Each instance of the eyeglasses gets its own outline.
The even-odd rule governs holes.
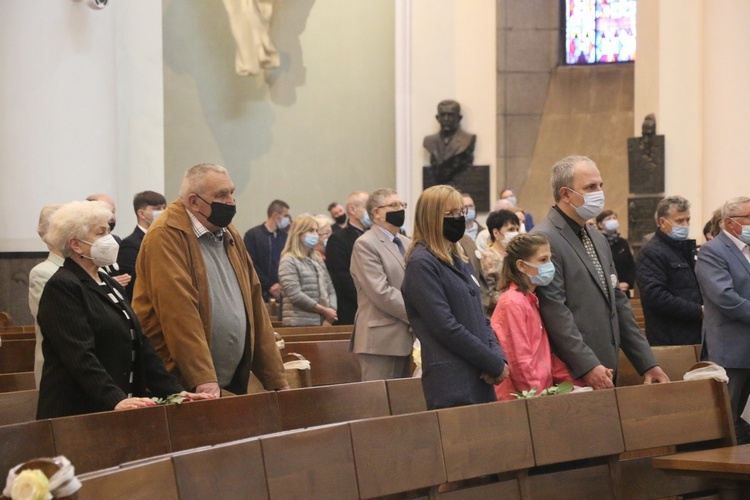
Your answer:
[[[408,204],[405,202],[395,202],[388,205],[384,205],[376,207],[377,208],[391,208],[395,210],[406,209]]]
[[[743,215],[729,216],[729,218],[734,219],[746,219],[750,218],[750,214],[746,214],[748,215]]]
[[[466,209],[462,208],[460,209],[456,209],[444,212],[444,217],[450,217],[454,219],[459,219],[466,216]]]

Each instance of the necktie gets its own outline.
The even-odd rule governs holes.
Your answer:
[[[607,292],[607,287],[606,282],[601,264],[596,253],[592,242],[585,229],[586,228],[581,228],[581,237],[584,247],[596,270],[600,280],[600,284],[601,284],[604,291]]]
[[[404,256],[406,252],[402,242],[398,236],[395,236],[393,240],[394,243],[397,247],[401,255]]]

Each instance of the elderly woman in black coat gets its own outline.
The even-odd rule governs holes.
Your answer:
[[[147,396],[165,396],[183,391],[176,378],[169,374],[141,330],[138,320],[129,305],[123,287],[98,268],[114,264],[120,247],[109,232],[110,209],[100,201],[80,201],[62,205],[52,218],[46,241],[65,257],[64,264],[47,282],[39,304],[38,319],[43,339],[42,348],[44,359],[40,384],[37,418],[41,419],[112,410],[134,409],[156,404]],[[208,399],[205,394],[187,394],[186,399]]]
[[[438,185],[424,191],[417,202],[413,243],[407,255],[402,292],[410,325],[421,343],[423,389],[428,409],[433,409],[497,401],[493,385],[500,383],[509,374],[505,357],[483,311],[480,287],[458,243],[465,229],[465,217],[462,194],[450,186]]]

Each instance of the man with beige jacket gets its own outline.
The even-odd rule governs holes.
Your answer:
[[[398,232],[404,223],[406,204],[402,203],[393,189],[380,189],[370,195],[367,205],[367,211],[374,224],[370,230],[357,239],[353,250],[350,269],[357,291],[358,306],[350,350],[357,353],[361,368],[363,381],[410,377],[410,357],[414,337],[410,330],[400,287],[404,276],[404,255],[412,241]]]

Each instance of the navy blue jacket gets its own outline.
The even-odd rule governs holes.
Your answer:
[[[646,325],[646,335],[651,345],[671,345],[700,344],[702,324],[702,298],[695,272],[696,245],[695,240],[675,241],[661,231],[657,230],[654,237],[641,249],[636,262],[636,274]]]
[[[266,228],[263,223],[245,232],[243,240],[250,256],[257,274],[261,283],[262,292],[264,300],[268,301],[270,297],[269,290],[273,285],[279,282],[278,271],[281,253],[285,245],[288,234],[282,230],[277,230],[275,236]]]
[[[497,378],[502,372],[507,362],[482,308],[480,287],[472,275],[471,266],[457,258],[452,266],[440,260],[422,244],[417,244],[408,256],[403,283],[401,288],[410,325],[421,343],[423,373],[422,377],[423,389],[428,409],[433,409],[491,402],[496,401],[494,386],[486,384],[480,377],[483,372]]]

